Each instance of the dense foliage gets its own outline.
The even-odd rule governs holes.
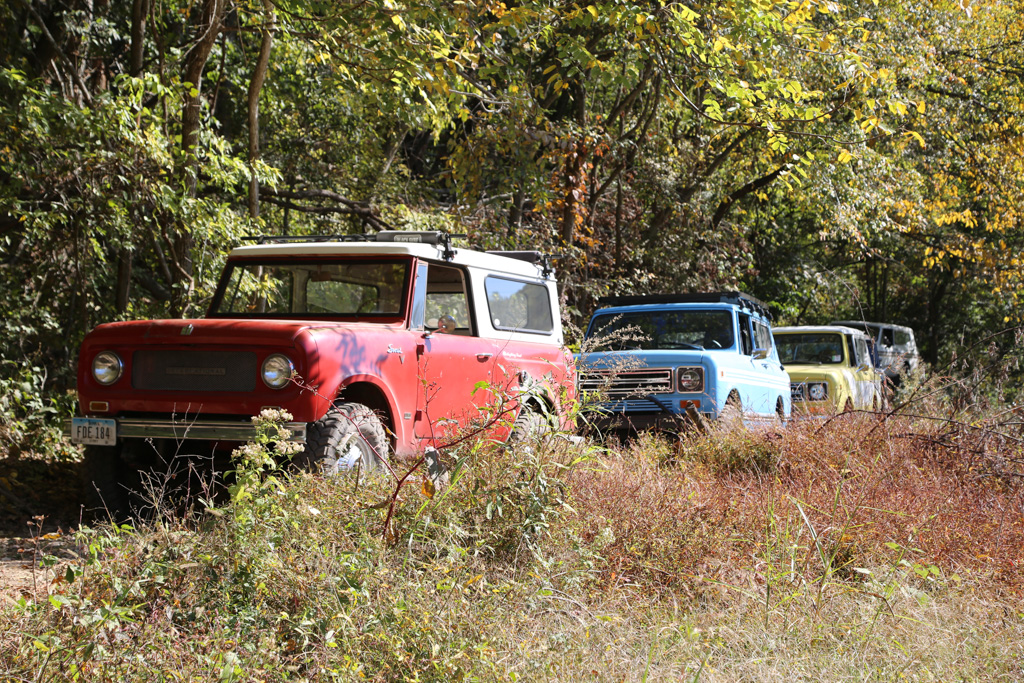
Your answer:
[[[470,1],[461,3],[234,1],[3,0],[0,4],[0,283],[0,360],[43,368],[50,388],[70,387],[78,340],[95,323],[127,316],[202,315],[225,250],[249,233],[349,233],[390,227],[464,230],[474,245],[548,249],[562,254],[561,276],[577,323],[601,294],[739,287],[773,303],[784,322],[805,323],[855,316],[912,324],[929,361],[946,363],[963,344],[994,334],[996,355],[1012,347],[1012,335],[997,333],[1020,323],[1024,104],[1020,55],[1024,25],[1019,0],[984,0],[980,3],[736,0],[671,4],[612,0],[584,3]]]

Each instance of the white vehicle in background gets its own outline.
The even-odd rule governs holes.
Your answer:
[[[916,371],[921,361],[920,355],[917,348],[913,330],[909,327],[892,324],[861,321],[841,320],[830,322],[834,326],[843,326],[863,331],[869,336],[872,342],[870,348],[875,366],[894,387],[900,387],[903,377]]]

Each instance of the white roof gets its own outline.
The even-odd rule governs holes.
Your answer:
[[[848,327],[836,325],[819,325],[817,326],[799,326],[777,327],[772,327],[772,333],[838,333],[853,335],[867,336],[864,331]]]
[[[454,248],[455,256],[450,260],[443,259],[444,249],[431,244],[404,242],[287,242],[241,246],[232,250],[229,256],[251,258],[289,256],[381,255],[388,256],[412,256],[457,265],[477,268],[534,279],[543,279],[541,265],[509,257],[461,248]],[[548,279],[554,279],[552,273]]]

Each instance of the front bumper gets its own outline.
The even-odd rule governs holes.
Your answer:
[[[819,416],[835,414],[837,412],[837,408],[831,400],[817,401],[812,401],[792,400],[792,414],[795,416]]]
[[[586,421],[600,431],[626,431],[663,430],[672,431],[694,427],[703,428],[710,416],[701,412],[689,401],[676,398],[648,397],[633,397],[627,401],[598,404],[586,412]]]
[[[182,440],[231,441],[245,442],[253,440],[257,434],[256,427],[251,422],[235,421],[180,420],[140,418],[113,418],[117,423],[117,439],[133,439],[162,438]],[[307,422],[289,422],[280,424],[289,434],[287,441],[297,443],[305,443]],[[72,422],[69,418],[64,424],[64,436],[70,438]]]

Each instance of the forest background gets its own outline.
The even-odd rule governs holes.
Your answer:
[[[0,408],[8,452],[32,447],[33,423],[70,406],[78,342],[93,325],[115,319],[203,315],[226,251],[247,235],[361,233],[384,229],[442,229],[464,234],[476,248],[538,249],[559,254],[559,274],[573,323],[582,324],[602,294],[741,289],[772,304],[781,323],[806,324],[851,317],[914,326],[925,358],[939,368],[1013,355],[1021,318],[1024,180],[1024,8],[1019,0],[945,1],[834,1],[596,2],[303,2],[292,0],[1,0],[0,13]],[[999,381],[995,391],[1012,400],[1017,382]]]

